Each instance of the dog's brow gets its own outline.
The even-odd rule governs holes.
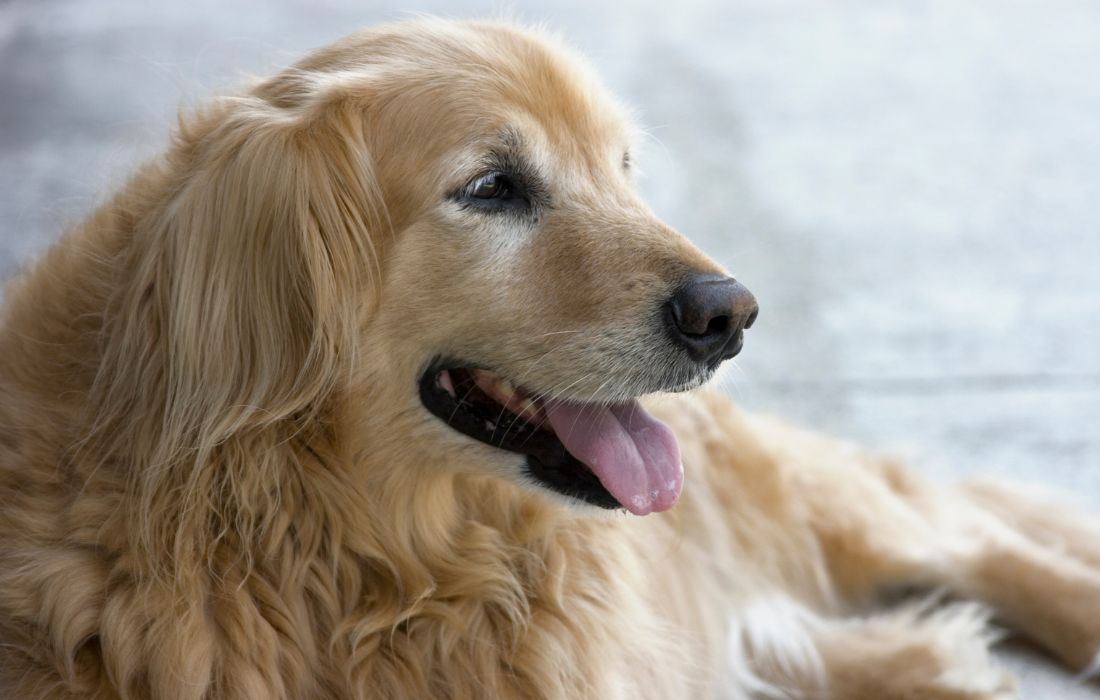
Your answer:
[[[499,144],[503,147],[510,150],[521,150],[525,144],[525,140],[520,132],[512,126],[501,131],[498,136]]]
[[[534,170],[530,154],[529,142],[516,128],[506,128],[499,132],[496,139],[489,148],[488,155],[491,159],[502,162],[520,169],[525,173]]]
[[[520,131],[511,126],[500,131],[483,156],[484,167],[509,173],[520,180],[534,205],[548,206],[550,204],[549,191],[546,178],[531,156],[529,142]]]

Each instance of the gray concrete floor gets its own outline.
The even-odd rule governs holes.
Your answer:
[[[641,159],[644,188],[657,212],[726,263],[759,295],[763,310],[743,356],[722,382],[742,403],[912,457],[916,466],[941,479],[982,472],[1040,483],[1094,513],[1100,512],[1100,223],[1100,5],[1092,0],[915,2],[776,0],[599,5],[539,0],[512,11],[519,20],[545,20],[587,52],[614,90],[637,108],[650,136]],[[138,160],[158,151],[178,105],[290,61],[300,52],[365,24],[404,16],[400,6],[349,0],[152,3],[115,1],[0,0],[0,276],[16,271],[113,188]],[[1027,698],[1098,698],[1036,655],[1016,650],[1005,655],[1022,675]],[[500,3],[471,0],[462,3],[424,2],[415,10],[458,16],[496,15]]]

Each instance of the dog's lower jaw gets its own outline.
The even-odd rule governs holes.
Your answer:
[[[545,463],[535,456],[527,456],[524,461],[524,473],[540,487],[570,499],[603,509],[613,510],[622,508],[621,504],[611,495],[594,474],[562,448],[565,455],[554,463]]]

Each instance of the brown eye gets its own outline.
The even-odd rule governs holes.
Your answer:
[[[458,201],[464,205],[485,212],[511,211],[515,212],[528,210],[531,206],[530,191],[525,182],[516,175],[498,170],[487,172],[471,180],[457,195]]]
[[[470,189],[470,196],[479,199],[488,200],[506,197],[509,193],[509,184],[505,176],[499,173],[490,173],[479,178],[473,183]]]

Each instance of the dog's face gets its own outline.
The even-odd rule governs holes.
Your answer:
[[[721,362],[736,354],[757,310],[752,295],[678,233],[657,219],[637,196],[631,170],[632,130],[620,109],[576,60],[541,40],[495,25],[451,25],[418,29],[399,38],[366,37],[315,57],[313,63],[354,66],[357,51],[384,52],[394,65],[381,81],[375,76],[367,131],[375,172],[392,231],[379,239],[379,295],[364,332],[386,380],[403,386],[406,404],[391,410],[419,416],[412,440],[426,449],[445,454],[456,468],[488,471],[581,502],[643,514],[672,506],[680,491],[683,473],[674,436],[635,402],[644,393],[692,389],[707,380]]]

